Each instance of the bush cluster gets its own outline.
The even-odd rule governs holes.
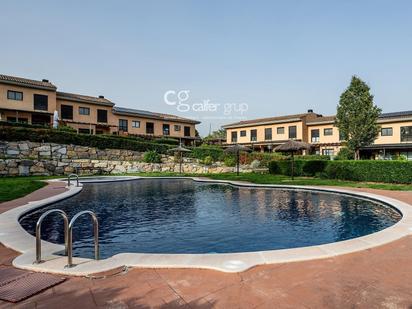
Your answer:
[[[143,162],[144,161],[146,163],[161,163],[161,155],[159,154],[155,151],[149,151],[144,154]]]
[[[328,163],[328,160],[299,160],[294,160],[294,176],[315,176],[319,174],[323,173]],[[276,161],[274,160],[269,163],[268,167],[271,174],[278,174],[291,176],[292,172],[292,160],[280,160]]]
[[[191,150],[193,151],[187,154],[193,158],[195,158],[201,160],[203,160],[207,157],[211,157],[213,161],[220,161],[224,159],[225,154],[222,148],[214,146],[202,145],[203,146],[192,148]]]
[[[358,160],[356,161],[333,161],[329,162],[324,172],[324,177],[331,179],[336,179],[358,181],[385,182],[388,183],[412,183],[412,161],[396,161],[374,160]]]
[[[329,179],[334,179],[356,181],[395,183],[412,183],[412,161],[406,161],[356,160],[358,161],[350,160],[329,161],[325,160],[295,160],[294,175],[299,176],[320,176]],[[280,160],[269,162],[269,173],[291,176],[291,160]]]
[[[10,126],[4,127],[0,127],[0,140],[9,141],[19,141],[28,140],[34,142],[45,142],[65,144],[71,144],[83,146],[94,147],[101,149],[111,148],[112,149],[125,149],[143,152],[148,151],[155,151],[159,153],[166,153],[173,146],[134,139],[126,137],[107,135],[98,135],[80,134],[54,129],[37,129],[26,127],[14,127]]]

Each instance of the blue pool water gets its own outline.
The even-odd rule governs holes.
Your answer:
[[[34,234],[35,224],[39,216],[48,209],[59,208],[67,212],[70,218],[79,211],[90,209],[97,213],[100,225],[101,257],[108,257],[114,254],[124,252],[159,253],[222,253],[270,250],[324,244],[358,237],[384,229],[396,223],[402,217],[397,211],[390,207],[380,203],[350,196],[310,191],[300,191],[280,189],[236,187],[220,184],[200,183],[187,179],[143,179],[125,182],[85,184],[81,193],[21,217],[20,223],[29,233]],[[93,257],[92,225],[89,216],[77,220],[73,235],[76,256]],[[63,235],[61,218],[57,216],[45,220],[42,227],[42,239],[57,243],[63,243]]]

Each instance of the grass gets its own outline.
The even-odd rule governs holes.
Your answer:
[[[267,174],[245,173],[238,176],[234,173],[216,174],[189,174],[167,173],[156,172],[158,173],[143,173],[127,174],[127,175],[150,176],[156,177],[165,176],[175,177],[178,176],[188,176],[207,177],[212,179],[225,180],[230,180],[247,181],[253,183],[268,184],[322,186],[334,186],[360,188],[366,188],[403,191],[412,191],[412,184],[370,183],[372,182],[360,182],[335,180],[305,177],[297,177],[292,181],[289,176]],[[0,178],[0,203],[18,198],[30,193],[46,185],[46,183],[41,181],[43,179],[58,178],[62,176],[48,177],[35,176],[37,177],[10,177]]]
[[[45,186],[47,184],[36,177],[6,177],[4,178],[0,178],[0,203],[3,202],[19,198],[24,196],[28,194]]]

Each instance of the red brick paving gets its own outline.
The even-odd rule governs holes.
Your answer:
[[[132,269],[124,273],[101,279],[71,278],[62,284],[52,288],[17,305],[13,305],[0,301],[0,308],[180,308],[351,308],[412,308],[412,237],[406,237],[393,243],[360,252],[322,260],[259,266],[242,273],[231,274],[208,270],[178,269]],[[412,192],[401,192],[367,189],[356,189],[393,197],[412,204]],[[10,265],[12,258],[18,254],[0,245],[0,265]],[[48,190],[49,194],[56,192]]]

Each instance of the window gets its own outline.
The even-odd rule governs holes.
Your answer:
[[[232,131],[231,134],[231,142],[233,143],[237,143],[237,131]]]
[[[170,135],[170,125],[168,124],[163,124],[163,135]]]
[[[188,126],[184,126],[184,136],[191,136],[191,128]]]
[[[296,139],[297,137],[297,127],[295,126],[289,126],[288,131],[289,129],[289,139]]]
[[[181,125],[174,125],[174,131],[177,131],[175,132],[180,131],[181,131]]]
[[[311,131],[311,142],[319,142],[320,140],[320,133],[319,129],[314,129],[312,130]]]
[[[404,126],[406,127],[401,127],[401,142],[412,141],[412,126]]]
[[[134,120],[132,122],[132,127],[135,128],[140,128],[140,121]]]
[[[14,91],[8,90],[7,94],[7,98],[10,100],[15,100],[22,101],[23,99],[23,93],[21,92]]]
[[[283,127],[278,127],[277,130],[277,134],[281,135],[285,133],[285,128]]]
[[[128,131],[128,120],[124,119],[119,119],[119,130],[126,132]]]
[[[93,134],[93,129],[89,129],[79,128],[78,131],[78,133],[85,134]]]
[[[97,112],[97,122],[103,123],[107,123],[107,110],[102,110],[98,109]]]
[[[11,122],[16,123],[17,121],[16,117],[7,117],[7,122]]]
[[[387,127],[389,128],[381,128],[381,136],[392,136],[393,134],[393,128],[391,127]]]
[[[240,132],[240,136],[243,137],[247,136],[246,135],[246,130],[241,130]]]
[[[154,123],[150,122],[147,122],[146,125],[146,133],[149,134],[154,134]]]
[[[73,106],[67,105],[61,105],[61,118],[64,119],[68,119],[72,120],[73,118]]]
[[[322,149],[322,155],[333,156],[334,154],[334,150],[332,149]]]
[[[90,108],[86,107],[79,107],[79,114],[82,115],[90,115]]]
[[[33,94],[34,109],[36,110],[40,110],[47,111],[48,109],[48,96],[46,95]]]
[[[256,129],[252,129],[251,131],[250,129],[250,140],[253,141],[257,141],[257,131]]]
[[[333,128],[325,128],[324,130],[324,134],[325,136],[329,136],[333,135]]]
[[[265,140],[272,140],[272,128],[265,128],[265,132],[264,130],[265,136]]]

